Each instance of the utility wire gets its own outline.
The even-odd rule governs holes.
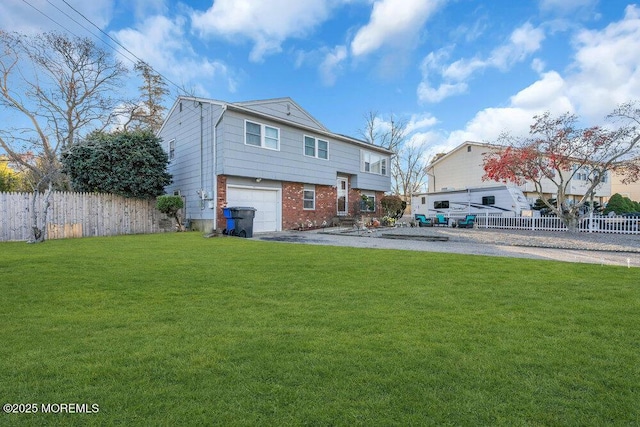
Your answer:
[[[169,83],[177,88],[179,92],[185,92],[183,88],[178,85],[156,70],[149,64],[140,58],[107,33],[101,29],[84,15],[75,8],[69,4],[66,0],[62,0],[66,5],[90,24],[130,55],[139,61],[145,63],[152,70]],[[40,14],[61,28],[65,31],[70,33],[76,37],[81,38],[80,36],[51,17],[32,4],[27,0],[21,0],[26,4]],[[48,3],[71,20],[95,37],[100,38],[88,28],[55,5],[49,0],[46,1]],[[116,51],[115,47],[104,40],[100,40],[107,46],[113,50]],[[137,62],[123,54],[122,56],[134,64]]]
[[[166,77],[156,70],[149,64],[145,61],[140,58],[128,49],[118,41],[112,37],[95,24],[83,14],[65,0],[62,0],[66,5],[90,24],[107,37],[131,55],[139,61],[144,63],[150,67],[151,69],[168,82],[174,86],[180,91],[183,91],[183,89],[175,83]],[[50,3],[50,0],[46,0]]]

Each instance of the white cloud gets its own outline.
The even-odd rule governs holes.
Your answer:
[[[490,55],[487,61],[487,65],[495,67],[501,70],[508,70],[514,64],[523,60],[532,53],[537,51],[540,47],[541,43],[544,39],[544,32],[539,28],[534,28],[530,23],[526,23],[512,32],[510,38],[510,42],[494,50]]]
[[[193,28],[205,36],[221,36],[230,39],[244,38],[253,42],[253,48],[250,54],[251,61],[260,61],[266,56],[281,51],[281,45],[288,37],[302,37],[310,32],[327,18],[331,8],[335,1],[315,0],[264,0],[260,1],[244,0],[216,0],[206,12],[193,12],[191,16]]]
[[[544,32],[539,28],[534,28],[530,23],[526,23],[512,31],[509,42],[497,47],[485,58],[478,56],[468,59],[463,58],[446,65],[446,62],[451,54],[451,48],[445,48],[428,54],[423,61],[421,67],[423,78],[417,89],[418,99],[422,102],[439,102],[446,98],[466,92],[468,86],[466,81],[470,79],[477,72],[490,67],[506,71],[516,64],[524,60],[531,54],[539,50],[544,37]],[[432,82],[439,79],[440,83],[436,85]]]
[[[325,85],[330,86],[334,84],[337,78],[337,74],[340,70],[342,64],[347,57],[347,47],[342,45],[336,47],[325,55],[325,57],[319,68],[322,81]]]
[[[378,0],[374,2],[369,23],[360,29],[356,34],[351,44],[351,51],[354,56],[366,55],[384,46],[401,47],[412,44],[427,20],[442,4],[442,0]]]
[[[87,31],[68,17],[71,17],[79,23],[97,33],[95,29],[80,15],[68,6],[61,2],[55,6],[47,0],[30,0],[26,2],[18,0],[3,0],[0,4],[0,28],[28,34],[38,33],[46,31],[62,31],[69,30],[81,35]],[[69,2],[73,7],[100,28],[104,28],[109,22],[113,13],[115,0],[93,0],[82,2]]]
[[[154,16],[148,18],[139,24],[137,29],[125,29],[114,33],[114,37],[137,56],[143,59],[158,71],[180,86],[184,85],[197,84],[194,89],[198,91],[198,95],[204,96],[209,95],[203,84],[213,86],[211,80],[225,82],[229,91],[233,92],[237,83],[227,66],[219,61],[212,61],[198,55],[193,49],[185,37],[185,29],[186,19],[179,17],[172,20],[162,16]]]
[[[437,124],[439,120],[429,113],[425,113],[423,114],[415,114],[411,116],[407,124],[406,130],[407,134],[413,134],[420,130],[430,128]]]
[[[554,114],[561,114],[567,112],[573,112],[573,106],[567,94],[567,88],[564,79],[556,71],[552,71],[543,74],[541,79],[535,82],[515,95],[511,97],[510,103],[512,107],[522,109],[529,112],[532,116],[540,112],[549,111]]]
[[[483,141],[491,142],[496,140],[500,133],[507,131],[514,135],[526,135],[535,115],[547,111],[557,115],[567,112],[576,113],[582,120],[585,126],[602,124],[606,115],[622,102],[640,99],[640,55],[636,47],[640,45],[640,8],[631,4],[626,9],[624,18],[620,21],[611,23],[602,30],[582,30],[574,36],[575,56],[564,77],[557,71],[542,72],[539,79],[510,98],[509,106],[502,108],[488,108],[477,113],[466,125],[463,129],[451,132],[443,143],[434,143],[433,150],[448,151],[466,140]],[[544,69],[538,61],[533,60],[534,69]]]
[[[429,86],[428,82],[424,81],[419,84],[417,91],[419,100],[423,102],[437,103],[451,96],[464,93],[466,92],[468,87],[466,83],[457,83],[453,84],[447,83],[440,84],[437,88]]]
[[[640,52],[638,48],[640,44],[640,7],[631,5],[626,8],[624,17],[621,21],[611,23],[602,30],[582,31],[575,36],[574,43],[577,49],[571,70],[571,74],[566,79],[570,85],[569,92],[579,107],[579,113],[593,120],[598,120],[614,109],[616,105],[631,100],[640,99]]]

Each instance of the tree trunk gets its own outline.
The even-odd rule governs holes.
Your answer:
[[[572,213],[567,213],[562,216],[562,219],[564,223],[567,228],[567,231],[571,233],[575,233],[579,232],[579,217],[576,215]]]
[[[40,194],[39,190],[35,189],[31,197],[31,208],[32,230],[32,235],[28,242],[29,243],[39,243],[45,241],[46,237],[47,221],[48,209],[50,205],[50,201],[49,201],[52,191],[52,183],[49,183],[49,186],[43,195],[40,207],[37,204],[38,195]],[[38,218],[41,218],[42,229],[39,227]]]

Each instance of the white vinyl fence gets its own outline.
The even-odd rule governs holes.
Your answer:
[[[477,215],[475,221],[477,228],[496,229],[505,229],[555,231],[566,231],[566,227],[563,224],[560,218],[548,216],[536,217],[507,217],[484,215]],[[640,234],[640,217],[608,216],[593,215],[585,217],[580,220],[579,231],[584,232],[612,233],[623,234]],[[457,220],[464,219],[464,217],[451,217]]]
[[[46,239],[52,239],[129,234],[154,233],[172,230],[174,222],[155,209],[155,200],[132,199],[110,194],[66,192],[53,192],[50,197],[46,228]],[[0,193],[0,241],[27,241],[31,236],[32,206],[31,201],[32,193]],[[39,195],[36,201],[37,210],[41,208],[44,195]],[[42,218],[38,217],[39,227],[43,229]]]

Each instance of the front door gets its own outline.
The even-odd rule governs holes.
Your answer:
[[[337,180],[337,216],[346,216],[348,212],[348,179],[340,176]]]

